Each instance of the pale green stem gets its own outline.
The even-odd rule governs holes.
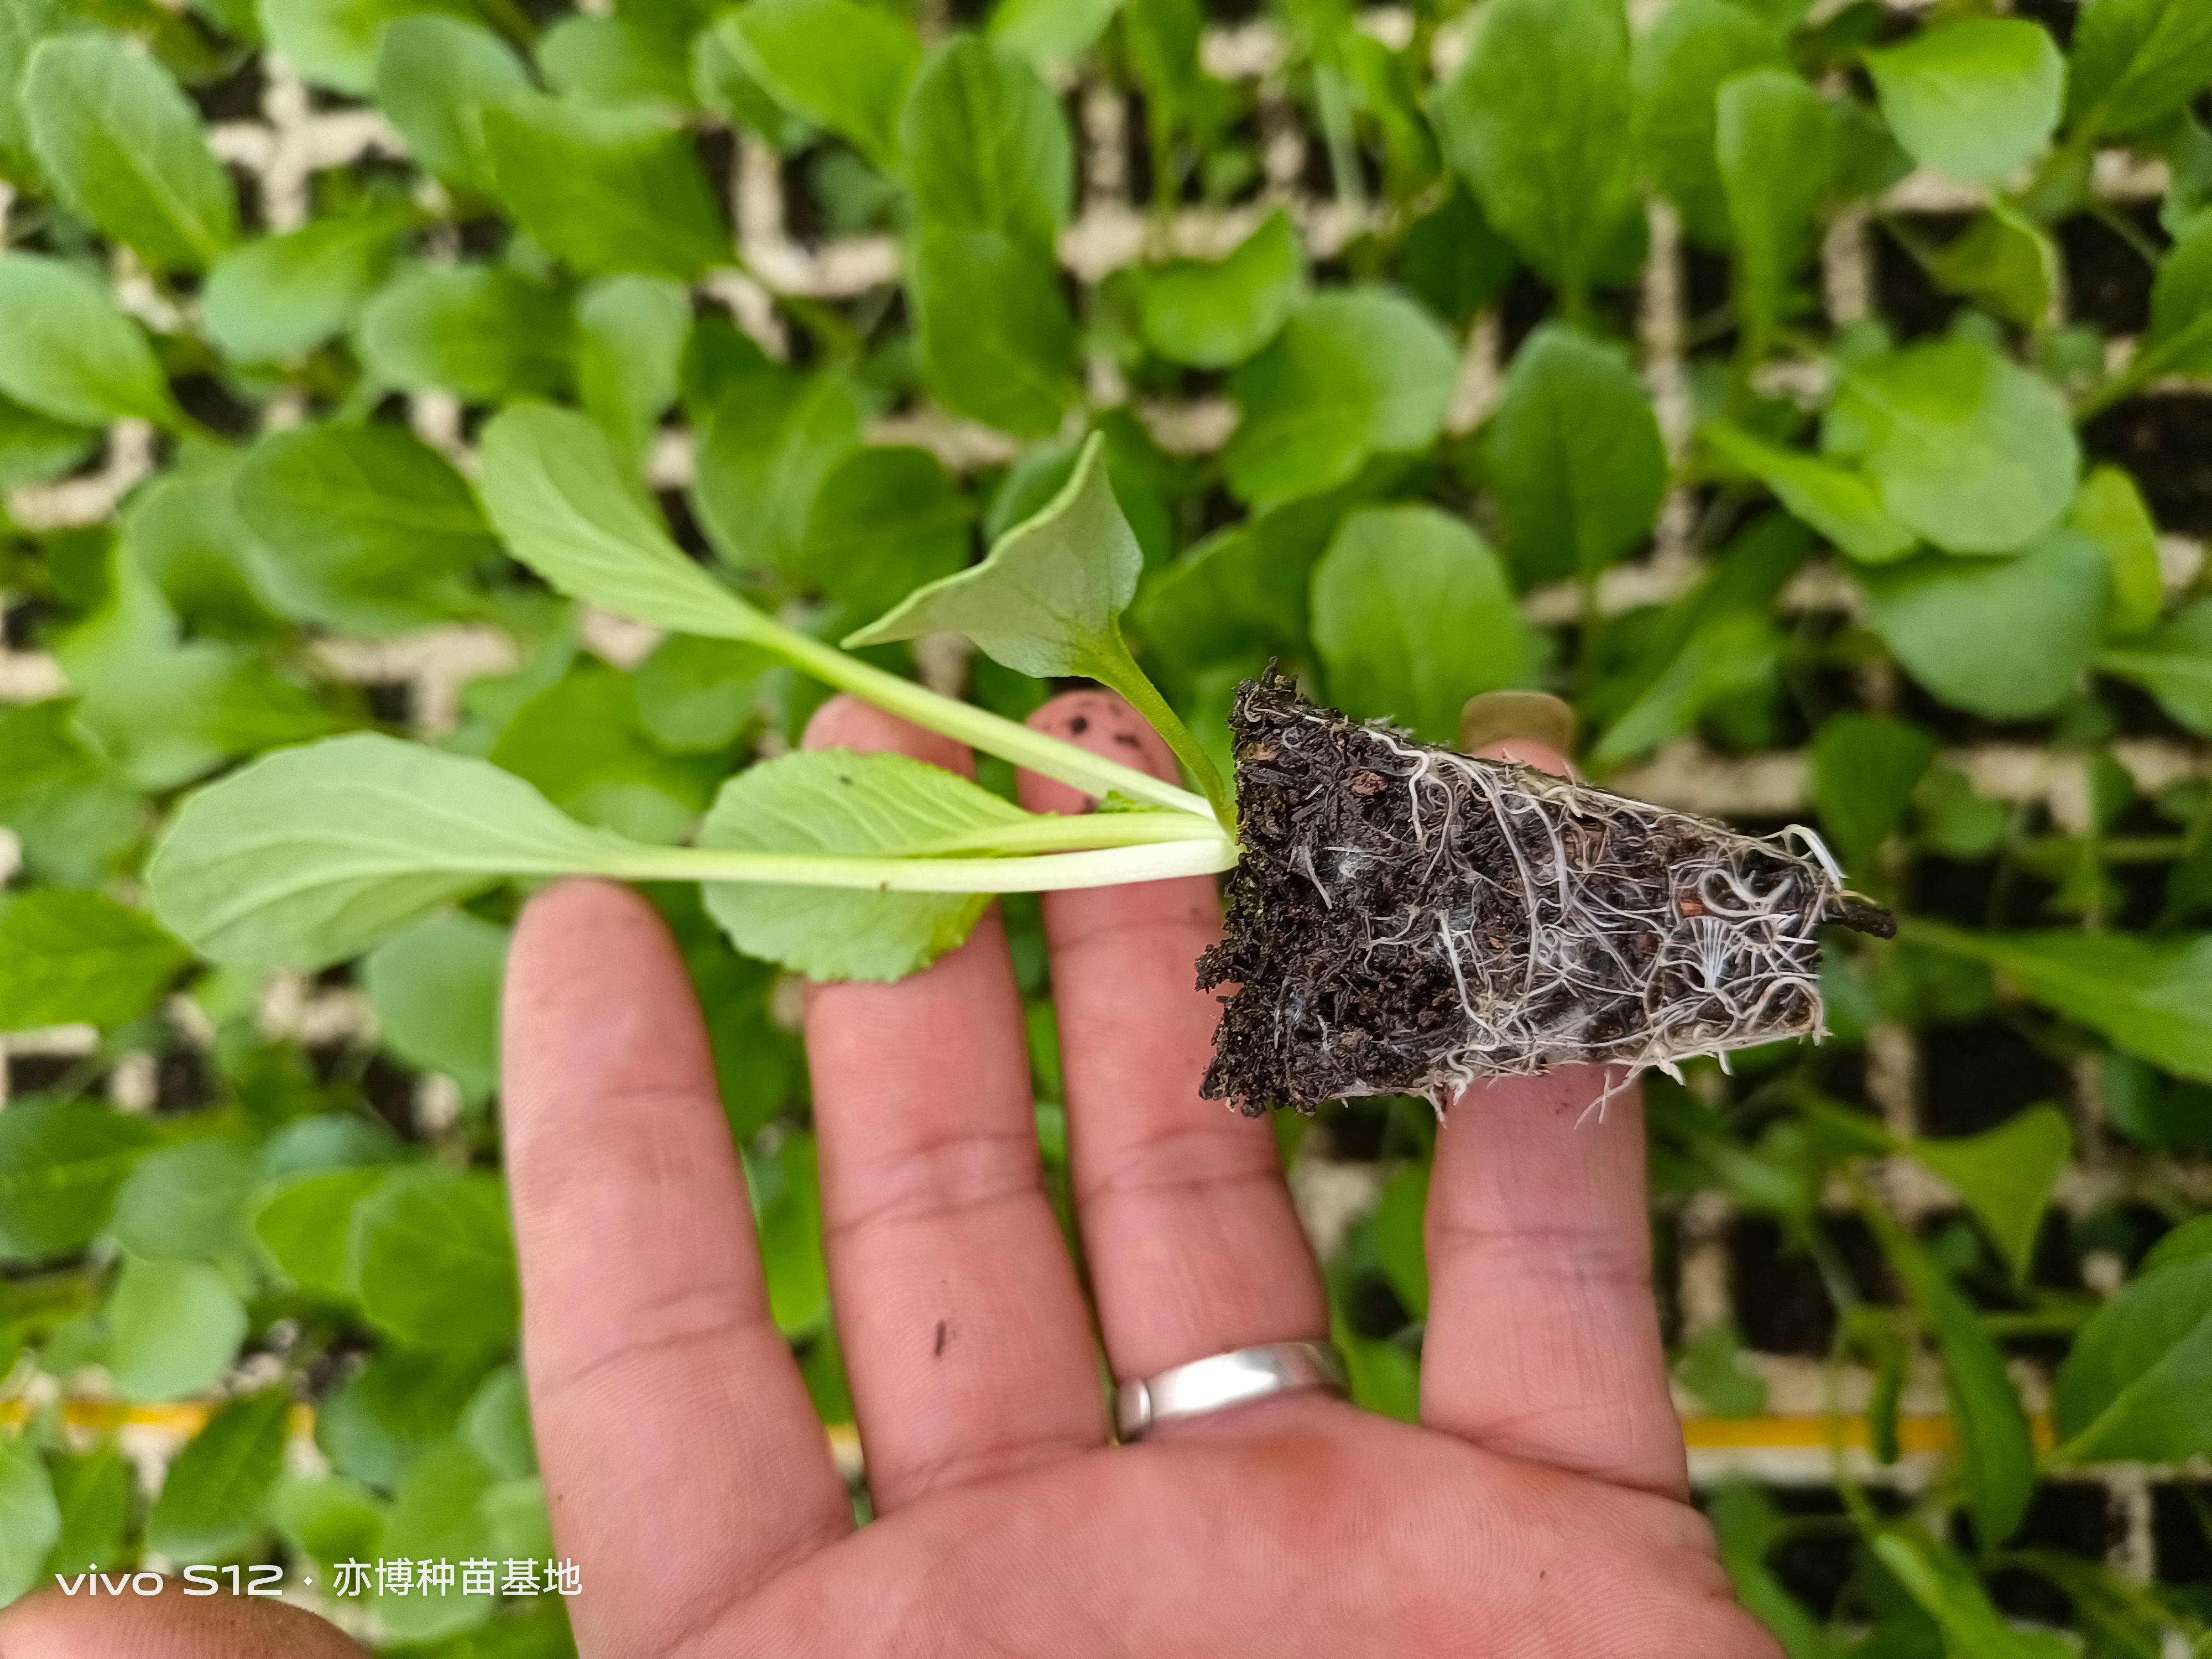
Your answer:
[[[1349,96],[1340,66],[1328,57],[1317,58],[1313,65],[1317,104],[1335,192],[1340,204],[1355,211],[1364,209],[1365,198]]]
[[[635,881],[694,881],[798,885],[888,891],[963,893],[1048,891],[1144,882],[1218,872],[1234,866],[1237,846],[1224,836],[1014,858],[926,858],[818,855],[684,848],[641,848],[596,860],[590,873]]]
[[[1179,716],[1133,659],[1120,636],[1117,625],[1112,636],[1113,653],[1094,665],[1098,677],[1128,700],[1160,735],[1204,791],[1216,818],[1233,834],[1237,823],[1234,796],[1214,763]]]
[[[1033,817],[1027,821],[987,827],[908,845],[900,849],[900,856],[932,857],[950,854],[1017,854],[1212,840],[1217,838],[1182,812],[1146,811]]]
[[[1125,765],[890,673],[776,622],[746,605],[751,633],[740,636],[777,653],[792,665],[886,711],[1095,796],[1117,793],[1128,799],[1218,821],[1216,809],[1206,799]]]

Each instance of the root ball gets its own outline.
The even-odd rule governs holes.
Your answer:
[[[1203,1092],[1252,1114],[1360,1095],[1417,1092],[1443,1104],[1475,1078],[1537,1073],[1561,1065],[1607,1061],[1635,1072],[1823,1030],[1818,929],[1827,920],[1880,931],[1887,915],[1844,895],[1838,873],[1808,833],[1815,855],[1522,767],[1474,759],[1304,702],[1289,678],[1272,672],[1240,687],[1231,714],[1243,856],[1227,882],[1227,932],[1198,964],[1201,988],[1230,985]]]

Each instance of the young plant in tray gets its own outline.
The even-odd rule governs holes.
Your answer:
[[[483,496],[511,550],[562,592],[646,624],[748,644],[882,708],[1090,793],[1097,810],[1072,817],[1028,813],[968,780],[898,755],[802,750],[759,763],[726,782],[690,847],[655,847],[574,821],[494,765],[379,735],[353,734],[271,754],[190,799],[149,866],[155,912],[210,959],[250,967],[314,968],[357,954],[425,912],[505,878],[581,875],[702,884],[706,908],[742,951],[822,979],[897,979],[964,939],[992,894],[1107,885],[1232,869],[1230,934],[1200,965],[1203,985],[1235,981],[1206,1091],[1250,1111],[1358,1095],[1419,1091],[1443,1102],[1473,1078],[1599,1059],[1644,1068],[1821,1029],[1817,928],[1830,918],[1872,926],[1816,841],[1810,857],[1572,782],[1467,757],[1310,706],[1279,675],[1246,684],[1232,716],[1239,787],[1252,805],[1239,867],[1238,803],[1210,757],[1135,663],[1119,630],[1143,565],[1094,435],[1056,497],[1003,537],[981,564],[929,583],[845,642],[865,646],[954,631],[1017,672],[1097,678],[1145,712],[1201,788],[1195,793],[885,672],[771,619],[686,556],[665,534],[596,426],[549,405],[517,405],[484,432]]]

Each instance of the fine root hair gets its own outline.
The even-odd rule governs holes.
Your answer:
[[[1473,1080],[1590,1063],[1619,1066],[1607,1091],[1644,1071],[1780,1039],[1823,1035],[1819,930],[1829,920],[1881,932],[1887,915],[1845,892],[1841,872],[1813,832],[1796,827],[1768,840],[1520,766],[1474,759],[1304,702],[1290,680],[1272,672],[1240,687],[1232,712],[1243,858],[1229,879],[1227,933],[1200,962],[1200,987],[1230,986],[1204,1091],[1250,1113],[1375,1093],[1421,1093],[1442,1107]]]

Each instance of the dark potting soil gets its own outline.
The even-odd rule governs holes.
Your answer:
[[[1476,1076],[1534,1073],[1560,1064],[1607,1060],[1639,1067],[1820,1030],[1818,926],[1830,919],[1881,930],[1887,916],[1844,897],[1820,864],[1716,824],[1516,766],[1472,760],[1380,724],[1361,725],[1303,701],[1291,679],[1272,672],[1241,684],[1231,713],[1243,857],[1228,879],[1226,935],[1198,964],[1201,988],[1230,985],[1203,1092],[1254,1115],[1285,1105],[1308,1111],[1328,1099],[1386,1093],[1423,1093],[1440,1101]]]

